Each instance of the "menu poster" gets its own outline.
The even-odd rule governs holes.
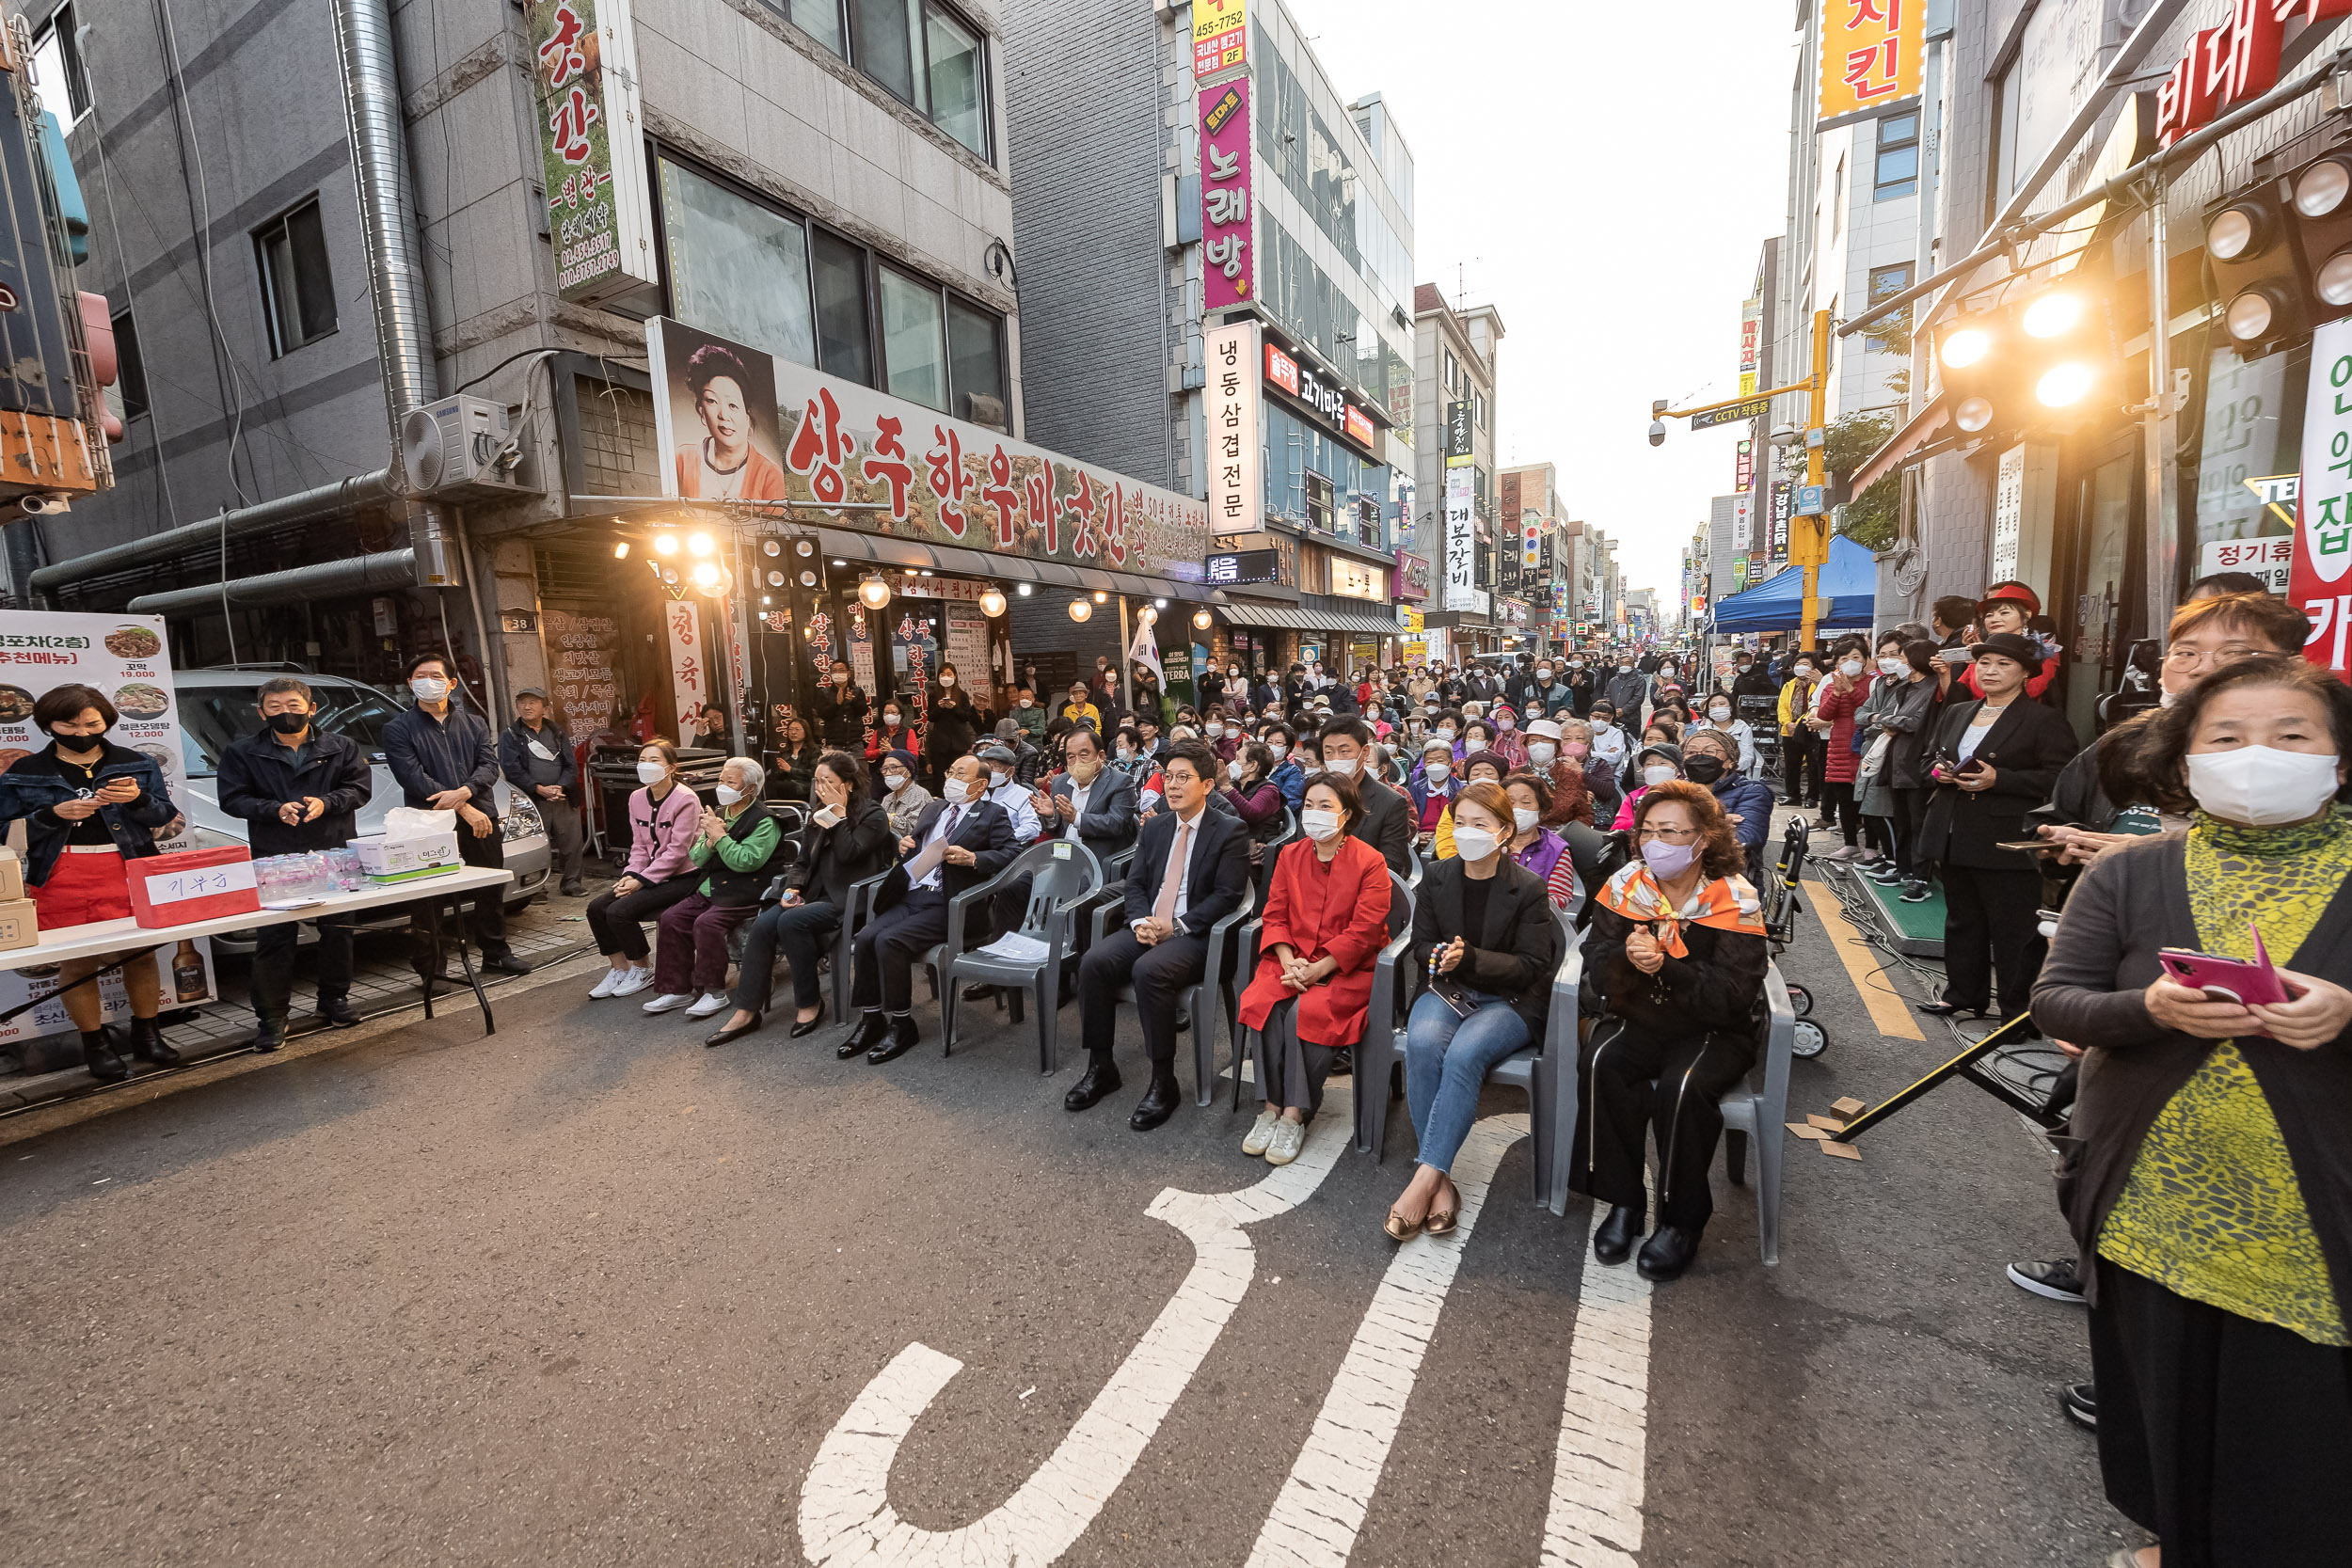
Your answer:
[[[989,657],[989,623],[977,608],[950,603],[946,610],[946,662],[953,663],[975,706],[984,710],[994,705]]]
[[[0,610],[0,773],[50,742],[31,722],[34,705],[54,687],[79,683],[104,692],[119,715],[107,738],[155,760],[180,813],[154,832],[162,849],[194,847],[186,818],[187,781],[163,617]],[[78,1059],[78,1043],[69,1039],[63,1052],[20,1044],[72,1031],[62,1002],[56,1000],[56,966],[0,970],[0,1012],[38,996],[50,1000],[0,1024],[0,1055],[14,1056],[27,1070],[40,1070]],[[197,939],[157,955],[166,1011],[215,997],[209,940]],[[128,1001],[118,975],[98,981],[107,1023],[128,1020]],[[9,842],[23,850],[24,830],[14,822],[4,824]]]
[[[576,742],[589,740],[612,726],[621,697],[614,671],[621,634],[613,617],[577,613],[550,607],[544,611],[545,641],[550,657],[549,687],[558,723]]]

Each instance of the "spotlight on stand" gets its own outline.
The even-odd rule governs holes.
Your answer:
[[[2222,322],[2233,347],[2244,360],[2260,357],[2308,333],[2311,324],[2303,283],[2305,270],[2300,246],[2274,182],[2267,182],[2228,201],[2206,219],[2206,250],[2215,276],[2216,296],[2223,302]],[[2314,198],[2325,194],[2315,187]]]
[[[675,555],[680,547],[677,536],[674,532],[664,531],[656,535],[654,543],[658,552],[665,556]]]
[[[689,536],[687,543],[689,550],[697,557],[708,557],[715,551],[715,542],[707,532],[697,531]]]

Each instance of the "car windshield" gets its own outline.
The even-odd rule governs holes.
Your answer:
[[[183,744],[191,774],[201,776],[215,772],[220,754],[230,743],[261,730],[257,687],[181,686],[177,688]],[[330,683],[312,684],[319,709],[314,723],[322,732],[346,734],[360,745],[371,762],[382,762],[381,730],[402,711],[394,704],[371,689]]]

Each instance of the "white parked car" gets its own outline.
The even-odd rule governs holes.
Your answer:
[[[188,812],[192,832],[199,845],[247,845],[248,824],[220,812],[215,776],[218,757],[230,743],[261,729],[257,694],[262,684],[279,674],[292,674],[311,687],[317,705],[317,728],[355,738],[372,767],[371,801],[357,814],[360,836],[381,832],[386,813],[402,803],[402,794],[386,763],[379,734],[404,709],[389,695],[368,684],[284,667],[199,669],[175,672],[173,685],[188,778],[168,781]],[[548,889],[552,868],[550,846],[535,803],[501,780],[496,787],[506,867],[515,875],[505,901],[510,912]],[[362,922],[362,928],[405,927],[407,916],[394,910]],[[216,950],[249,953],[251,942],[234,934],[215,939]]]

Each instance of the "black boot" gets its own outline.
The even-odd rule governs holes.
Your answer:
[[[889,1020],[887,1039],[869,1050],[866,1058],[871,1065],[882,1065],[903,1055],[920,1040],[919,1031],[911,1015],[901,1015]]]
[[[100,1030],[82,1032],[80,1037],[86,1068],[93,1078],[105,1083],[119,1082],[129,1077],[132,1069],[114,1050],[103,1026]]]
[[[836,1046],[836,1057],[845,1060],[864,1053],[879,1045],[887,1034],[887,1018],[878,1009],[864,1012],[860,1024]]]
[[[1123,1085],[1120,1075],[1109,1057],[1091,1058],[1089,1068],[1080,1080],[1065,1096],[1065,1109],[1072,1112],[1083,1112]]]
[[[1181,1093],[1172,1070],[1156,1070],[1146,1094],[1131,1115],[1129,1125],[1132,1130],[1145,1132],[1155,1129],[1167,1121],[1181,1103]]]
[[[1691,1263],[1698,1248],[1701,1230],[1662,1224],[1642,1247],[1637,1259],[1637,1271],[1645,1278],[1657,1283],[1677,1278]]]
[[[1594,1257],[1603,1264],[1621,1265],[1630,1254],[1634,1241],[1641,1237],[1644,1216],[1642,1210],[1633,1206],[1613,1205],[1592,1237]]]
[[[139,1060],[164,1066],[178,1065],[182,1059],[180,1053],[163,1039],[156,1020],[134,1016],[129,1024],[129,1044],[132,1054]]]

